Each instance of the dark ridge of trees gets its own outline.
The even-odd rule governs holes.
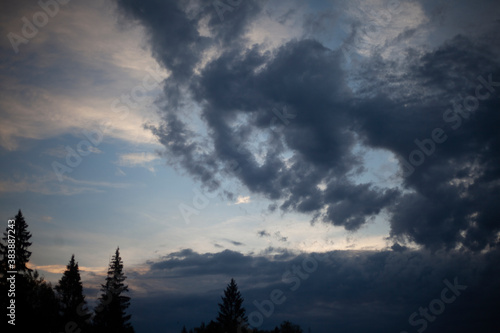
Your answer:
[[[59,301],[50,282],[46,282],[43,277],[39,276],[39,274],[36,270],[31,274],[30,272],[29,283],[30,287],[29,294],[29,298],[28,298],[32,308],[32,316],[26,323],[33,325],[37,328],[31,330],[35,332],[58,332],[59,326],[61,319],[59,315]]]
[[[29,250],[31,234],[28,230],[28,226],[20,209],[13,222],[8,224],[0,243],[0,308],[7,309],[11,299],[15,299],[15,326],[8,323],[9,317],[0,323],[0,332],[28,332],[51,333],[67,332],[76,333],[98,333],[102,332],[111,333],[134,333],[134,329],[129,322],[130,315],[126,315],[125,311],[130,304],[130,297],[123,295],[129,288],[123,283],[126,277],[123,273],[123,263],[117,249],[111,262],[103,289],[103,296],[100,300],[100,308],[96,308],[96,316],[94,322],[87,308],[78,265],[73,254],[57,286],[53,287],[40,276],[38,272],[29,268],[29,261],[31,254]],[[10,281],[15,279],[15,291],[11,292]]]
[[[129,290],[125,283],[126,277],[123,271],[123,263],[118,247],[110,262],[105,283],[101,285],[102,294],[94,311],[94,318],[87,308],[78,264],[73,254],[55,288],[34,270],[29,268],[29,261],[31,254],[29,250],[31,234],[28,230],[28,226],[20,209],[13,222],[8,225],[0,243],[0,307],[6,309],[10,304],[9,298],[4,296],[10,292],[10,282],[6,279],[15,276],[15,328],[5,320],[1,320],[0,332],[13,331],[24,332],[55,333],[63,332],[80,333],[135,333],[134,329],[130,322],[131,315],[127,313],[131,298],[125,295]],[[248,319],[243,304],[244,300],[234,279],[231,280],[224,291],[221,303],[218,303],[218,313],[216,319],[189,330],[184,326],[180,333],[304,333],[300,326],[285,321],[272,330],[252,329],[248,324]]]
[[[232,279],[224,291],[224,296],[221,296],[223,302],[218,304],[219,310],[216,321],[211,320],[206,326],[203,321],[200,326],[189,330],[189,333],[303,333],[303,330],[299,326],[288,321],[281,323],[279,327],[276,327],[272,330],[266,330],[252,329],[248,324],[248,317],[245,315],[246,311],[242,304],[244,300],[239,291],[236,282]],[[183,326],[181,333],[188,333],[187,328]]]
[[[278,326],[271,330],[267,330],[253,329],[248,326],[241,326],[237,328],[236,332],[239,333],[305,333],[300,326],[292,323],[289,321],[283,321],[278,328]],[[188,331],[183,326],[181,333],[232,333],[222,329],[220,325],[212,320],[207,326],[203,321],[200,326],[195,328]]]

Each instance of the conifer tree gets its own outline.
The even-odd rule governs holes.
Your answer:
[[[2,239],[4,244],[0,243],[0,254],[2,255],[2,259],[0,271],[0,274],[5,275],[7,271],[16,271],[20,274],[24,274],[32,271],[27,267],[31,254],[31,252],[27,249],[33,244],[29,241],[31,237],[31,234],[28,230],[28,226],[20,209],[15,217],[13,225],[9,223]],[[15,263],[9,262],[9,259],[15,261]],[[9,252],[11,255],[9,258]],[[10,252],[9,251],[9,250],[14,250]]]
[[[230,333],[237,333],[239,328],[246,326],[247,318],[245,314],[245,310],[242,306],[244,299],[243,299],[233,278],[231,280],[226,289],[222,298],[222,303],[219,303],[219,311],[217,319],[218,324],[222,327],[223,332]]]
[[[29,275],[32,271],[27,266],[31,253],[28,249],[31,244],[29,240],[31,236],[27,229],[28,227],[22,213],[20,209],[14,219],[14,223],[9,222],[2,238],[3,243],[0,243],[0,253],[2,257],[0,268],[0,272],[2,284],[0,288],[2,295],[0,304],[4,309],[8,300],[5,296],[9,289],[6,277],[15,278],[15,294],[16,314],[15,323],[17,329],[24,329],[28,327],[26,322],[33,316],[33,310],[29,300],[30,292]],[[7,273],[13,271],[18,273]]]
[[[129,291],[128,286],[124,284],[126,277],[123,272],[123,264],[119,252],[119,248],[117,248],[115,254],[112,258],[109,267],[106,279],[106,283],[102,285],[101,289],[102,293],[95,311],[94,325],[97,332],[116,333],[133,333],[134,329],[129,322],[131,315],[126,315],[126,310],[130,305],[130,297],[122,295]]]
[[[52,287],[41,278],[36,270],[34,271],[28,267],[29,260],[32,255],[28,248],[33,244],[29,241],[32,236],[28,230],[28,226],[20,209],[12,222],[8,224],[0,245],[0,291],[2,295],[0,298],[0,306],[5,309],[8,298],[3,296],[7,294],[7,290],[11,291],[7,282],[6,276],[15,280],[15,300],[16,313],[15,320],[15,327],[20,331],[29,331],[33,329],[32,324],[36,322],[36,327],[38,332],[48,332],[53,329],[53,324],[57,318],[57,307]]]
[[[77,262],[75,262],[75,256],[73,254],[62,277],[59,281],[55,288],[58,294],[61,318],[63,323],[74,322],[82,331],[86,330],[87,325],[86,321],[90,318],[90,314],[86,314],[86,302],[83,293],[83,288],[79,271],[79,267]]]

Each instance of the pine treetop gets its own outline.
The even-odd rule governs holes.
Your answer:
[[[14,219],[15,222],[12,230],[8,225],[2,239],[5,243],[5,245],[0,242],[0,254],[2,254],[2,259],[1,270],[3,274],[7,271],[13,269],[7,269],[7,256],[9,233],[10,236],[14,235],[15,239],[15,270],[21,273],[28,273],[33,271],[27,267],[32,252],[27,249],[33,244],[29,240],[32,236],[28,230],[28,226],[20,209]],[[15,233],[11,233],[13,229]]]
[[[83,287],[79,270],[78,262],[75,261],[75,255],[73,254],[69,262],[63,275],[56,286],[55,289],[58,295],[62,317],[67,321],[72,321],[77,322],[79,327],[85,327],[85,322],[91,315],[82,315],[80,311],[84,311],[86,304],[85,297],[83,294]]]
[[[55,288],[59,294],[63,305],[70,308],[78,306],[80,303],[84,302],[83,287],[79,271],[79,267],[77,262],[75,262],[75,257],[73,253],[70,261],[66,267],[66,270],[58,283]]]
[[[227,287],[224,291],[224,296],[222,296],[222,303],[219,303],[219,311],[217,321],[227,332],[236,332],[238,327],[245,324],[248,320],[245,314],[246,311],[242,304],[244,300],[241,296],[241,294],[238,290],[238,287],[233,278],[231,280]]]
[[[123,264],[119,252],[119,248],[117,248],[115,253],[110,262],[105,284],[101,285],[101,289],[102,293],[98,305],[95,310],[96,314],[94,321],[97,332],[110,332],[108,331],[129,333],[134,332],[132,325],[129,322],[131,315],[126,315],[126,310],[130,305],[130,297],[123,295],[124,292],[128,292],[128,286],[123,283],[126,278],[123,272]]]

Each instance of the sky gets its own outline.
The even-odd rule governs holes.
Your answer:
[[[500,131],[500,6],[497,1],[395,0],[287,0],[111,0],[24,0],[0,4],[0,213],[5,223],[21,209],[33,236],[30,265],[55,285],[73,254],[78,261],[88,302],[94,304],[112,254],[119,246],[130,288],[132,321],[137,332],[176,331],[215,319],[221,294],[232,277],[238,282],[251,327],[269,329],[288,319],[313,332],[498,332],[500,216]]]

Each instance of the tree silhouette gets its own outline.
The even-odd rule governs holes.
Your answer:
[[[14,223],[8,223],[2,239],[4,243],[0,243],[0,253],[2,257],[0,268],[0,272],[2,284],[0,291],[2,294],[0,304],[2,308],[6,308],[9,301],[5,296],[10,288],[7,282],[7,277],[15,279],[15,298],[16,316],[15,320],[16,328],[23,330],[29,328],[30,320],[35,316],[34,309],[30,300],[32,287],[30,276],[32,270],[27,267],[31,253],[28,249],[31,245],[29,241],[31,235],[28,230],[28,226],[20,209],[14,219]],[[18,272],[16,273],[8,273],[10,272]]]
[[[101,291],[103,292],[99,300],[99,304],[95,310],[96,314],[94,320],[95,328],[97,332],[116,333],[133,333],[134,329],[129,322],[131,315],[126,315],[126,310],[130,304],[130,297],[122,295],[124,292],[128,292],[128,286],[124,284],[126,277],[123,272],[123,264],[119,252],[119,248],[117,248],[115,254],[111,260],[106,279],[106,283],[102,285]]]
[[[220,298],[222,298],[222,303],[219,303],[219,311],[217,319],[218,324],[220,325],[224,332],[229,333],[237,333],[239,327],[246,326],[247,318],[245,314],[245,310],[242,306],[244,299],[243,299],[233,278],[231,280],[224,292],[224,296]]]
[[[283,321],[285,322],[281,323],[279,330],[280,333],[303,333],[303,330],[298,325],[294,324],[289,321]]]
[[[8,306],[6,302],[15,301],[15,328],[19,331],[34,331],[47,333],[55,330],[58,319],[58,310],[57,301],[52,286],[43,279],[39,274],[28,267],[31,252],[29,251],[31,234],[28,230],[28,226],[20,209],[13,223],[9,222],[0,243],[0,294],[0,306],[4,309]],[[6,325],[11,331],[13,325],[7,323],[7,320],[2,320],[1,332]]]
[[[36,270],[33,273],[29,272],[28,281],[29,289],[28,300],[33,310],[32,315],[34,316],[29,318],[29,322],[33,324],[36,328],[32,329],[31,331],[50,333],[48,332],[60,332],[62,323],[59,314],[59,306],[58,301],[50,282],[46,282],[42,276],[41,278]]]
[[[33,244],[28,240],[31,238],[31,234],[28,230],[28,226],[20,209],[14,219],[15,223],[11,226],[11,224],[8,225],[2,239],[5,243],[0,245],[0,252],[2,255],[2,260],[0,274],[5,275],[7,271],[16,271],[20,274],[32,271],[26,266],[32,253],[27,249]],[[15,261],[15,263],[9,262],[9,259]]]
[[[86,303],[83,293],[83,288],[79,271],[79,267],[77,262],[75,262],[75,256],[73,254],[62,277],[59,281],[55,288],[58,294],[62,321],[65,324],[69,322],[75,322],[79,329],[85,330],[87,326],[86,321],[90,318],[90,314],[84,314]]]

